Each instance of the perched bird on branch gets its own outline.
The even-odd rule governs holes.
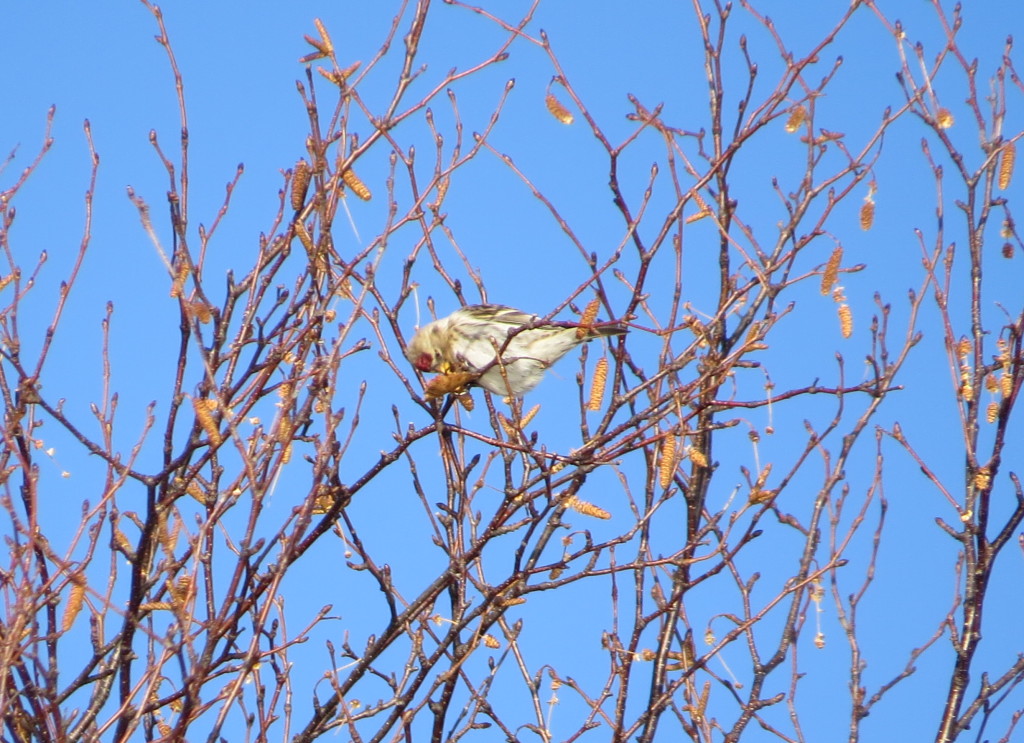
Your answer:
[[[548,368],[579,344],[600,337],[623,335],[628,331],[622,322],[593,323],[597,305],[595,300],[592,312],[586,312],[581,323],[544,322],[538,315],[531,315],[502,305],[473,305],[464,307],[443,318],[431,322],[417,331],[406,349],[406,357],[419,371],[449,374],[473,374],[472,383],[502,396],[521,396],[537,385]]]

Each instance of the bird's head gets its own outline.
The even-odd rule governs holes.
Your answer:
[[[410,363],[418,370],[422,372],[439,371],[442,365],[442,350],[439,344],[437,329],[434,323],[430,323],[416,332],[406,349],[405,354]]]

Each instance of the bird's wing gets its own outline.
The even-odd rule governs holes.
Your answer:
[[[481,370],[492,365],[495,358],[495,349],[504,346],[509,331],[538,320],[536,316],[527,314],[506,306],[496,305],[473,305],[459,309],[449,316],[449,326],[452,330],[454,350],[461,364],[472,370]]]
[[[466,306],[456,311],[453,315],[458,317],[458,322],[481,323],[492,323],[516,327],[526,325],[539,320],[538,316],[525,313],[510,307],[501,305],[484,304]]]

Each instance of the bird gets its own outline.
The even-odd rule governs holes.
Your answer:
[[[417,331],[406,348],[405,356],[420,372],[439,372],[443,374],[469,374],[472,383],[496,394],[511,397],[520,397],[538,385],[547,369],[578,345],[598,337],[618,336],[627,333],[626,325],[616,322],[596,324],[588,323],[573,324],[545,322],[540,316],[529,314],[504,305],[482,304],[462,307],[443,318],[432,321]]]

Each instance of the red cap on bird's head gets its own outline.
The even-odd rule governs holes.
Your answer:
[[[433,364],[433,358],[431,354],[425,352],[422,353],[414,360],[414,367],[423,372],[427,372],[430,371]]]

